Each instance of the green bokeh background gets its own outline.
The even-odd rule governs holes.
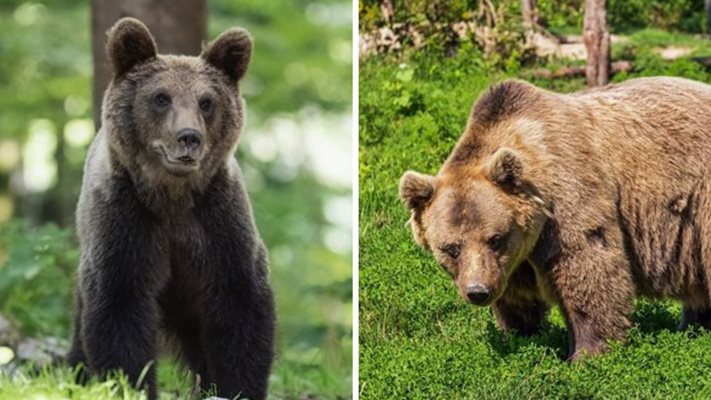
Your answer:
[[[270,250],[272,277],[278,308],[278,355],[272,380],[272,397],[302,397],[349,398],[351,390],[352,337],[352,248],[351,107],[352,87],[351,3],[347,1],[208,0],[208,38],[213,38],[226,28],[239,25],[248,29],[255,38],[255,55],[241,89],[248,105],[248,120],[237,155],[244,172],[260,230]],[[0,6],[0,312],[28,335],[70,337],[71,293],[78,254],[74,230],[74,210],[80,187],[83,162],[93,132],[91,102],[90,4],[86,1],[70,0],[25,2],[2,0]],[[165,390],[186,385],[183,378],[166,384]],[[180,374],[160,371],[164,381]]]

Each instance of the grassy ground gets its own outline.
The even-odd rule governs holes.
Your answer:
[[[0,400],[32,399],[37,400],[71,399],[76,400],[106,400],[120,398],[126,400],[146,400],[145,393],[134,390],[124,375],[118,374],[104,381],[93,381],[85,385],[76,384],[75,371],[68,368],[51,367],[36,371],[27,366],[10,380],[0,376]],[[304,399],[341,398],[336,393],[343,393],[342,380],[332,376],[319,369],[309,371],[297,365],[292,365],[283,361],[276,364],[270,380],[269,399]],[[159,362],[158,377],[160,388],[160,400],[167,400],[192,398],[194,377],[188,372],[167,358]],[[212,393],[202,393],[202,397],[209,397]]]
[[[463,54],[457,58],[443,59],[421,55],[409,60],[373,59],[363,62],[360,71],[360,339],[360,394],[363,399],[405,398],[418,399],[650,399],[711,398],[711,334],[703,331],[676,332],[680,309],[677,303],[638,301],[629,340],[624,343],[614,343],[606,355],[572,364],[562,360],[567,351],[567,333],[560,313],[554,309],[543,332],[530,338],[506,337],[497,332],[490,309],[468,306],[457,295],[448,277],[429,254],[418,248],[405,224],[409,216],[398,199],[397,186],[401,174],[410,168],[434,175],[463,130],[472,103],[484,88],[509,76],[526,76],[527,69],[500,72],[471,54]],[[710,76],[700,67],[689,60],[663,61],[649,51],[661,41],[657,36],[651,45],[636,41],[627,55],[633,58],[636,66],[633,72],[614,78],[618,80],[644,75],[676,74],[709,82]],[[583,80],[535,82],[548,87],[572,90],[582,88]],[[684,43],[696,40],[686,36]]]
[[[127,400],[145,400],[146,396],[131,389],[125,378],[119,377],[101,382],[97,382],[84,386],[73,383],[75,379],[75,374],[67,369],[55,368],[49,368],[36,373],[24,373],[15,378],[12,384],[4,384],[0,392],[0,399],[6,400],[15,399],[38,399],[49,400],[69,398],[79,400],[109,399],[120,398]]]

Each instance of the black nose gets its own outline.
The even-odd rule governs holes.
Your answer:
[[[201,141],[201,136],[199,132],[195,130],[190,128],[186,128],[179,131],[177,136],[177,140],[181,146],[189,150],[193,150],[197,149],[200,145]]]
[[[466,289],[466,293],[467,297],[471,303],[479,305],[486,303],[489,298],[491,294],[489,289],[479,284],[469,285]]]

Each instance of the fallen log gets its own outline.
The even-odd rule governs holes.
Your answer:
[[[544,79],[558,79],[563,78],[584,77],[586,74],[586,66],[569,66],[567,67],[563,67],[553,71],[545,68],[534,70],[531,74],[531,78]],[[611,75],[622,72],[629,72],[632,68],[632,63],[629,61],[617,61],[612,63],[610,71]]]

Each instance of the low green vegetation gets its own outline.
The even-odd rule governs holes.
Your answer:
[[[80,385],[76,383],[76,373],[64,368],[45,368],[38,372],[24,371],[18,374],[10,384],[5,383],[0,393],[0,399],[45,399],[49,400],[70,398],[77,400],[87,400],[120,398],[126,400],[143,400],[147,398],[144,394],[132,390],[125,376],[117,376],[101,382],[93,382],[87,385]]]
[[[26,365],[13,372],[12,378],[0,376],[0,400],[32,399],[43,400],[65,399],[80,400],[122,399],[127,400],[147,400],[146,394],[133,389],[125,375],[117,372],[104,381],[92,380],[86,384],[78,384],[76,377],[79,370],[54,365],[41,368]],[[332,398],[337,399],[348,398],[344,388],[342,377],[338,378],[318,368],[306,369],[297,363],[277,362],[271,379],[269,399],[325,399]],[[164,358],[159,361],[158,374],[160,385],[159,399],[163,400],[184,399],[193,398],[193,394],[199,394],[203,399],[215,393],[197,391],[194,385],[194,376],[168,358]]]
[[[407,169],[435,174],[462,133],[472,104],[482,91],[494,83],[510,77],[530,78],[535,68],[555,68],[555,64],[542,62],[530,66],[513,63],[506,69],[482,58],[475,48],[465,49],[452,58],[421,51],[411,57],[375,56],[360,63],[359,167],[360,273],[359,311],[360,357],[359,388],[361,399],[405,398],[410,399],[660,399],[711,398],[711,333],[701,330],[679,332],[675,329],[680,317],[680,306],[673,301],[652,302],[640,299],[636,305],[635,324],[626,343],[613,343],[608,354],[572,364],[564,360],[568,350],[568,335],[559,311],[552,312],[544,329],[533,337],[504,336],[497,330],[490,309],[470,306],[459,298],[448,276],[427,252],[416,246],[406,222],[410,217],[398,198],[398,180]],[[634,63],[632,71],[614,76],[615,81],[649,75],[676,75],[711,83],[711,76],[702,65],[686,56],[671,62],[663,59],[652,49],[672,43],[683,43],[707,52],[709,43],[694,36],[647,30],[632,34],[626,47],[615,48],[615,58],[624,57]],[[539,86],[561,91],[581,90],[586,84],[582,78],[551,80],[532,79]]]

